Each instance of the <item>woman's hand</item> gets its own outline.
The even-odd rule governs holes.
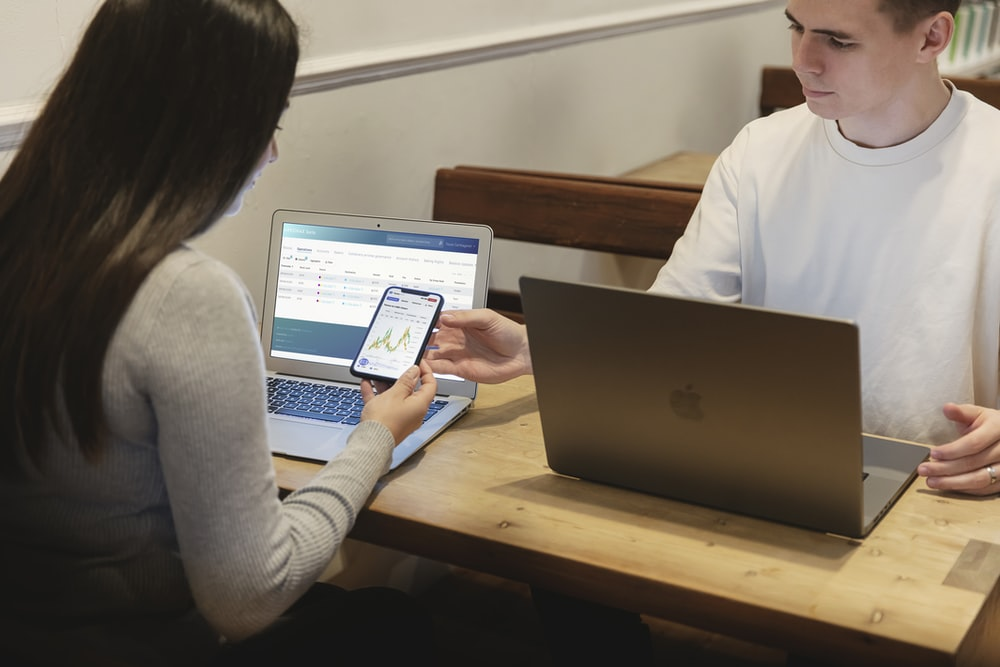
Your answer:
[[[437,390],[437,383],[429,365],[422,361],[419,367],[414,366],[407,370],[390,388],[381,383],[374,386],[372,381],[366,379],[361,382],[361,391],[365,404],[361,417],[361,421],[374,420],[386,426],[392,433],[397,445],[420,426]]]

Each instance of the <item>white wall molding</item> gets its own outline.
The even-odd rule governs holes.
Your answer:
[[[316,92],[414,74],[529,54],[597,40],[630,35],[690,23],[709,20],[783,4],[786,0],[695,0],[667,4],[657,7],[547,23],[541,25],[467,37],[312,59],[302,62],[292,94]]]
[[[41,109],[41,103],[0,106],[0,152],[16,148],[20,143],[29,126]]]
[[[301,95],[421,73],[529,54],[598,40],[624,36],[696,22],[710,20],[784,4],[785,0],[688,0],[645,9],[623,11],[576,19],[549,22],[541,25],[459,38],[307,59],[300,62],[292,94]],[[37,103],[0,107],[0,151],[12,150],[17,147],[41,106]]]

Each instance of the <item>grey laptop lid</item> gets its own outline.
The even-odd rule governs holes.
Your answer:
[[[268,375],[325,381],[340,386],[357,386],[360,380],[350,374],[349,365],[358,351],[380,295],[390,285],[430,290],[443,295],[445,309],[477,308],[485,305],[493,233],[487,226],[366,215],[280,209],[273,213],[261,333]],[[273,411],[269,419],[271,448],[276,453],[319,461],[329,460],[342,449],[352,426],[301,416],[301,410],[284,408]],[[441,413],[396,448],[392,466],[397,466],[468,409],[477,392],[477,384],[454,376],[437,376],[439,400],[449,403]]]
[[[927,455],[926,447],[878,438],[862,437],[857,327],[852,322],[795,315],[745,306],[674,298],[626,289],[574,284],[524,277],[520,283],[547,457],[555,472],[848,536],[864,536],[914,476],[917,464]],[[870,456],[876,465],[864,472],[864,456]]]

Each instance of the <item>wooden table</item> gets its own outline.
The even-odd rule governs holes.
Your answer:
[[[354,538],[433,559],[545,587],[843,665],[960,665],[974,667],[1000,664],[1000,508],[995,501],[943,495],[916,481],[868,539],[851,540],[559,476],[547,469],[532,379],[523,378],[502,385],[482,386],[473,411],[380,483],[352,533]],[[312,464],[275,459],[280,486],[295,489],[317,470]]]

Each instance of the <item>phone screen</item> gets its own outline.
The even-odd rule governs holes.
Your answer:
[[[411,366],[419,362],[443,304],[443,298],[440,294],[401,287],[389,287],[383,294],[359,351],[351,367],[351,372],[354,376],[390,381],[394,381]]]

